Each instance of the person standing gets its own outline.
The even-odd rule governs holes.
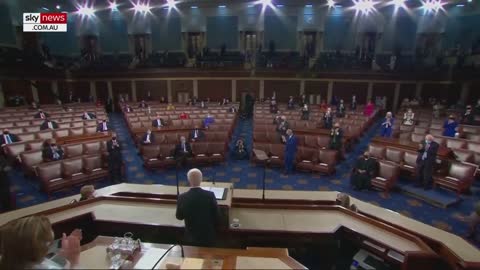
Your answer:
[[[152,134],[151,129],[148,129],[146,133],[142,136],[141,144],[143,145],[147,145],[154,144],[155,142],[155,137],[153,133]]]
[[[334,150],[341,151],[342,147],[343,131],[340,127],[340,125],[339,123],[335,123],[334,127],[331,130],[330,136],[330,140],[329,149]]]
[[[301,116],[301,120],[309,120],[310,111],[308,105],[309,104],[304,104],[301,110],[302,115]]]
[[[356,97],[354,94],[352,97],[351,105],[350,103],[350,108],[352,111],[356,111],[357,105]]]
[[[430,134],[427,134],[424,141],[422,141],[419,145],[418,153],[416,162],[417,166],[416,170],[417,182],[416,186],[422,186],[423,184],[424,189],[429,189],[431,184],[433,171],[433,167],[436,161],[438,149],[439,149],[439,144],[434,141],[434,137]]]
[[[286,134],[287,135],[282,137],[285,143],[285,159],[284,161],[285,165],[285,169],[284,174],[287,175],[293,171],[293,165],[295,158],[295,157],[297,150],[297,139],[293,134],[293,133],[292,129],[287,129]]]
[[[455,119],[454,115],[450,115],[448,120],[444,122],[444,129],[443,136],[451,137],[455,137],[457,126],[458,128],[458,124]]]
[[[462,124],[471,125],[473,125],[475,121],[475,117],[472,111],[472,109],[471,105],[467,105],[464,114],[462,116]]]
[[[387,112],[386,116],[384,119],[384,120],[381,125],[381,132],[380,136],[383,137],[389,138],[392,136],[392,132],[393,128],[394,120],[391,112]]]
[[[117,184],[122,182],[122,163],[123,163],[122,159],[121,146],[117,139],[117,136],[114,132],[112,135],[112,139],[107,142],[107,149],[109,154],[108,157],[108,162],[109,174],[110,178],[113,183]]]
[[[333,128],[332,127],[333,121],[333,115],[331,111],[331,110],[330,106],[325,113],[323,117],[324,123],[324,128],[329,129]]]
[[[106,119],[103,119],[103,121],[97,125],[97,132],[106,132],[110,130],[110,128],[108,124]]]
[[[179,195],[177,200],[176,217],[179,220],[184,220],[185,224],[185,235],[184,242],[189,245],[198,246],[211,247],[215,245],[217,228],[219,223],[219,210],[215,196],[213,192],[204,190],[200,187],[203,177],[202,172],[198,169],[195,168],[190,170],[187,174],[188,181],[190,185],[189,191]]]
[[[404,114],[403,119],[403,125],[407,125],[410,126],[414,125],[415,121],[414,122],[415,115],[410,107]]]
[[[343,99],[341,99],[339,104],[337,108],[336,116],[341,118],[344,117],[345,117],[345,110],[346,110]]]

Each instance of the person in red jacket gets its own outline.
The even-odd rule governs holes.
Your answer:
[[[180,114],[179,117],[181,119],[188,119],[189,117],[190,116],[186,113],[184,112]]]

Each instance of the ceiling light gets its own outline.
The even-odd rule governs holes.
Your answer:
[[[90,16],[94,15],[94,11],[95,12],[93,8],[85,6],[78,8],[78,13],[81,15],[86,16]]]
[[[328,7],[332,8],[333,7],[335,6],[335,1],[333,0],[328,0],[327,3]]]
[[[116,2],[110,2],[109,7],[111,10],[118,10],[118,6]]]
[[[135,7],[134,8],[135,12],[149,12],[151,8],[149,5],[150,4],[137,4],[133,6]]]
[[[441,1],[442,0],[427,0],[423,2],[423,8],[426,12],[433,11],[437,11],[442,8],[443,4]]]
[[[199,7],[197,6],[191,6],[191,9],[197,9]]]
[[[308,4],[304,6],[307,8],[310,8],[314,6],[310,4]]]
[[[392,3],[393,1],[393,5],[397,8],[404,6],[406,0],[393,0]]]
[[[176,0],[167,0],[167,6],[169,9],[174,8],[176,4],[175,1]]]
[[[259,1],[261,2],[263,6],[270,6],[272,4],[272,0],[263,0]]]
[[[57,10],[61,9],[61,6],[60,5],[56,5],[56,9],[59,9]]]
[[[371,0],[354,0],[354,7],[356,10],[361,12],[367,14],[375,9],[375,3]]]
[[[284,6],[285,5],[279,4],[275,6],[279,8],[284,7]]]
[[[226,5],[219,5],[218,8],[226,8]]]
[[[457,4],[456,7],[464,7],[466,5],[462,4]]]

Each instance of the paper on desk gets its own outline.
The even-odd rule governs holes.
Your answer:
[[[291,267],[290,267],[279,259],[277,258],[255,257],[247,257],[239,256],[236,260],[236,269],[291,269]]]
[[[160,258],[164,255],[167,250],[166,249],[158,248],[149,248],[145,251],[142,251],[141,256],[137,263],[135,264],[134,269],[151,269],[154,267],[158,260]]]
[[[219,200],[223,200],[224,195],[225,191],[225,188],[213,187],[200,187],[204,190],[210,191],[214,193],[216,199]]]

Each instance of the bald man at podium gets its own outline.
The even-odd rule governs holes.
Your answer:
[[[216,199],[214,193],[203,189],[200,187],[202,180],[202,172],[197,169],[192,169],[186,174],[191,187],[189,191],[179,195],[177,201],[176,218],[185,221],[185,239],[184,243],[189,245],[211,247],[209,246],[214,246],[215,242],[217,226],[219,222],[219,211]]]

